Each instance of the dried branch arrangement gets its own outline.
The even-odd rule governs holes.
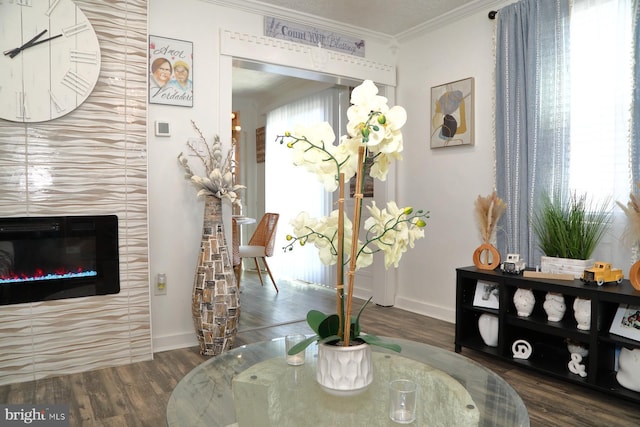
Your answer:
[[[481,236],[484,243],[490,243],[495,232],[498,221],[506,209],[506,205],[502,199],[498,197],[495,191],[492,194],[486,197],[478,196],[478,197],[475,203],[475,211],[478,222],[479,223]]]
[[[640,196],[630,193],[629,200],[626,205],[626,206],[620,202],[616,202],[617,204],[623,211],[627,217],[628,221],[624,235],[626,239],[631,240],[627,243],[634,244],[640,242]]]

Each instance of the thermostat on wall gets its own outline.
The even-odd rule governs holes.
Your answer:
[[[168,122],[156,121],[155,122],[155,135],[157,136],[166,137],[170,136],[170,125]]]

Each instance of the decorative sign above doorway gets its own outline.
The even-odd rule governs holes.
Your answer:
[[[357,39],[330,31],[320,29],[305,25],[282,20],[277,18],[265,17],[264,34],[266,36],[304,44],[316,46],[335,51],[361,57],[365,57],[365,41],[361,39]]]

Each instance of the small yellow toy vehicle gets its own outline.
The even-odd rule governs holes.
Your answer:
[[[624,277],[624,275],[621,269],[613,269],[610,263],[600,262],[599,261],[594,263],[593,267],[585,269],[581,277],[581,280],[586,283],[595,283],[600,286],[607,282],[614,282],[621,283]]]

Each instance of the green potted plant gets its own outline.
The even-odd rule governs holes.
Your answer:
[[[398,352],[401,347],[386,342],[373,335],[365,334],[361,331],[359,319],[365,304],[357,315],[353,316],[354,271],[372,264],[374,252],[384,252],[385,267],[397,267],[403,253],[414,244],[415,240],[423,237],[428,213],[421,210],[414,211],[411,207],[399,208],[392,200],[381,210],[373,201],[367,208],[371,216],[364,221],[364,236],[360,237],[365,160],[372,164],[368,174],[376,179],[385,180],[391,163],[400,159],[403,143],[400,129],[406,121],[406,111],[401,106],[387,107],[387,98],[377,95],[378,90],[372,81],[366,80],[352,91],[351,105],[348,110],[347,134],[334,145],[335,135],[330,125],[326,122],[309,126],[297,126],[277,139],[293,150],[293,162],[316,174],[328,192],[339,191],[338,208],[325,217],[312,218],[305,212],[300,213],[291,223],[294,232],[286,237],[289,242],[284,249],[292,250],[295,245],[315,244],[323,264],[337,266],[336,290],[336,313],[327,314],[311,309],[306,318],[315,335],[293,347],[289,353],[296,354],[314,342],[319,341],[318,382],[328,391],[346,392],[349,388],[363,390],[372,380],[370,345],[382,346]],[[331,350],[350,352],[359,346],[369,355],[362,358],[369,366],[361,368],[366,378],[349,385],[337,372],[327,373],[325,369],[340,368],[340,364],[322,361]],[[355,176],[354,212],[350,218],[344,210],[345,184]],[[325,382],[320,378],[326,376],[331,381]],[[345,372],[346,377],[352,377],[351,372]]]
[[[541,268],[543,272],[556,273],[570,273],[579,278],[584,269],[594,263],[590,257],[605,233],[611,221],[611,209],[609,200],[599,203],[589,200],[585,194],[574,193],[567,196],[550,196],[546,193],[542,194],[541,205],[534,215],[533,222],[533,229],[538,239],[538,245],[545,255],[541,260]]]

